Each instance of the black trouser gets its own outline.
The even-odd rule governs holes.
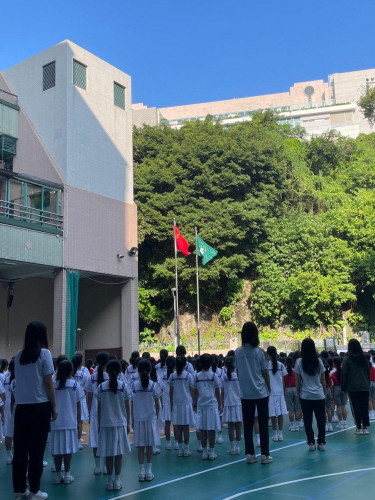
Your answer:
[[[370,426],[369,416],[368,409],[369,395],[369,391],[359,391],[357,392],[349,392],[350,401],[351,403],[351,407],[355,422],[358,429],[362,427],[360,426],[366,427]]]
[[[314,412],[317,423],[318,431],[318,444],[325,444],[325,426],[326,418],[325,403],[325,399],[315,400],[301,399],[301,405],[303,416],[305,430],[308,444],[315,444],[314,432],[312,427],[313,417]]]
[[[260,436],[261,454],[269,456],[269,437],[268,422],[269,416],[268,397],[260,399],[241,399],[242,406],[243,422],[244,430],[245,450],[246,454],[254,455],[255,453],[253,438],[253,430],[255,411],[256,406],[258,411],[258,416]]]
[[[28,476],[29,485],[31,493],[37,493],[40,489],[40,481],[43,471],[43,459],[50,425],[52,408],[50,402],[45,403],[31,404],[23,404],[17,405],[15,412],[14,439],[13,478],[13,488],[15,493],[20,493],[26,491],[26,477]]]

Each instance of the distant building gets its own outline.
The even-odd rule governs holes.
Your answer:
[[[131,77],[69,41],[64,41],[0,73],[0,356],[11,358],[22,346],[25,327],[30,320],[39,319],[47,324],[53,354],[77,350],[91,357],[99,350],[106,349],[126,358],[138,344],[138,299],[137,214],[133,196]],[[77,331],[72,334],[70,322],[76,306],[75,281],[79,275],[79,286]]]
[[[369,133],[373,131],[357,106],[357,100],[362,90],[367,86],[375,84],[375,69],[333,74],[328,76],[328,82],[320,80],[296,83],[286,92],[281,93],[186,105],[162,108],[148,108],[142,104],[133,104],[133,120],[136,126],[166,124],[172,128],[180,128],[185,122],[198,120],[202,120],[208,115],[212,115],[214,119],[220,120],[222,124],[228,126],[245,121],[251,120],[251,112],[257,110],[272,109],[280,114],[280,122],[303,127],[309,136],[318,134],[335,129],[345,136],[356,138],[361,133]]]

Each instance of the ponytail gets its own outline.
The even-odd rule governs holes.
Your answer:
[[[15,378],[15,367],[14,358],[12,358],[9,364],[10,380],[11,383]]]
[[[286,359],[286,366],[287,372],[289,376],[292,376],[292,373],[294,365],[294,361],[293,357],[289,356]]]
[[[129,360],[129,362],[132,366],[134,370],[135,369],[137,365],[137,360],[139,357],[139,352],[137,351],[133,351]]]
[[[70,378],[73,372],[73,366],[71,362],[67,360],[64,360],[59,363],[56,376],[56,381],[59,382],[58,388],[62,388],[65,387],[66,381],[69,377]]]
[[[161,349],[159,354],[160,356],[160,363],[161,367],[165,367],[166,363],[166,360],[168,356],[168,351],[165,349]]]
[[[336,356],[333,361],[336,368],[337,376],[339,384],[340,386],[341,384],[341,379],[342,363],[342,359],[340,356]]]
[[[167,378],[171,377],[170,376],[174,371],[175,366],[176,362],[174,356],[168,356],[166,359],[167,374]]]
[[[150,380],[150,378],[149,374],[151,373],[151,369],[152,369],[151,363],[148,359],[144,358],[143,358],[139,360],[137,367],[140,378],[140,381],[144,390],[148,388]]]
[[[269,346],[267,349],[267,353],[270,358],[271,358],[272,364],[272,371],[275,375],[278,369],[277,358],[277,351],[275,347],[273,346]]]
[[[234,361],[234,357],[230,356],[227,356],[225,359],[225,366],[227,369],[227,374],[228,380],[231,380],[232,378],[232,372],[233,372],[235,368]]]
[[[121,372],[121,365],[119,361],[117,360],[112,360],[108,362],[107,367],[107,372],[109,376],[109,387],[111,391],[115,394],[117,393],[118,387],[118,377]]]
[[[212,356],[212,364],[211,366],[212,372],[216,373],[218,365],[218,356],[214,354]]]
[[[104,382],[104,369],[108,362],[109,362],[110,356],[108,352],[105,351],[99,352],[96,357],[96,362],[98,366],[97,373],[98,385]]]
[[[82,364],[82,360],[80,356],[78,355],[74,355],[71,360],[73,367],[73,377],[75,376],[79,366]]]
[[[186,365],[186,360],[185,356],[177,356],[176,361],[176,371],[178,376],[180,376]]]

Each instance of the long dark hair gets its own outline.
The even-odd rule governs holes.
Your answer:
[[[108,352],[104,351],[97,353],[96,360],[96,362],[98,367],[97,371],[98,385],[104,382],[104,369],[108,362],[109,362],[110,356]]]
[[[333,362],[336,368],[337,377],[339,384],[340,386],[341,384],[341,376],[342,364],[343,358],[339,356],[335,356],[333,360]]]
[[[174,356],[169,356],[166,358],[167,376],[168,378],[173,373],[176,363]]]
[[[106,368],[109,378],[109,387],[112,392],[116,394],[117,393],[118,385],[118,377],[121,372],[121,365],[119,361],[117,360],[110,360],[107,365]]]
[[[216,373],[218,365],[219,359],[217,355],[216,354],[212,354],[212,363],[211,368],[212,372]]]
[[[245,322],[242,328],[241,334],[242,344],[250,344],[253,348],[258,347],[260,343],[258,329],[255,323],[248,321],[250,322]]]
[[[225,366],[227,369],[227,376],[230,381],[232,377],[232,372],[233,372],[235,368],[234,357],[232,356],[227,356],[225,359]]]
[[[293,369],[295,364],[294,359],[293,357],[289,356],[286,359],[286,366],[287,374],[290,376],[292,376]]]
[[[15,365],[14,358],[12,358],[9,364],[10,382],[12,382],[15,378]]]
[[[161,349],[159,354],[160,356],[160,365],[161,367],[165,367],[166,361],[167,356],[168,358],[168,351],[165,349]]]
[[[20,358],[20,365],[26,365],[32,363],[36,363],[40,356],[41,351],[42,347],[48,349],[48,345],[47,328],[42,322],[38,321],[33,321],[27,325],[25,333],[24,348],[22,351]]]
[[[8,368],[9,364],[7,360],[8,359],[2,359],[1,361],[1,365],[0,372],[3,373],[4,373],[4,371]]]
[[[137,351],[133,351],[131,354],[129,361],[129,362],[132,366],[135,369],[137,365],[136,364],[139,357],[139,352]]]
[[[306,338],[302,341],[301,348],[302,365],[304,372],[310,375],[314,375],[318,372],[319,368],[319,361],[316,350],[314,341],[310,338]]]
[[[176,361],[176,371],[178,376],[180,376],[186,365],[186,361],[187,363],[185,356],[177,356]]]
[[[73,370],[73,366],[71,362],[67,360],[65,360],[59,363],[56,376],[56,381],[59,382],[58,388],[62,388],[65,387],[66,381],[66,380],[72,376]]]
[[[276,347],[272,346],[269,346],[267,349],[267,353],[270,358],[271,358],[272,364],[272,370],[273,374],[276,374],[278,369],[277,356],[277,352]]]
[[[76,354],[76,355],[73,356],[71,361],[73,366],[73,376],[75,376],[77,371],[79,367],[82,363],[82,357]]]
[[[358,340],[356,339],[350,339],[348,345],[348,355],[351,360],[355,363],[359,365],[363,365],[366,363],[366,359],[363,352],[362,348]]]
[[[150,381],[150,377],[149,375],[151,372],[152,366],[150,361],[146,358],[141,358],[138,363],[137,367],[143,389],[147,389]]]

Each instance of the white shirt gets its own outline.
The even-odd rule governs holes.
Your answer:
[[[132,376],[133,375],[137,373],[137,368],[133,368],[132,364],[131,366],[130,364],[126,369],[125,373],[125,377],[128,384],[130,384],[130,380]]]
[[[150,380],[148,387],[144,389],[140,381],[141,380],[136,380],[132,389],[133,413],[134,421],[150,421],[156,418],[155,402],[153,401],[161,396],[161,392],[159,386],[154,382]]]
[[[235,363],[236,369],[239,379],[241,394],[241,398],[246,399],[259,399],[266,398],[268,394],[265,381],[262,374],[263,371],[268,369],[268,363],[263,352],[257,347],[253,347],[249,344],[245,344],[235,350]]]
[[[302,380],[301,385],[301,393],[300,395],[302,399],[313,400],[321,400],[325,398],[324,390],[321,381],[321,374],[325,372],[325,368],[322,360],[318,357],[319,364],[319,368],[314,375],[310,375],[306,373],[303,369],[302,362],[301,358],[296,360],[296,364],[294,369],[296,373],[300,375]]]
[[[159,381],[159,386],[162,391],[163,405],[170,405],[170,391],[169,380],[167,374],[167,370],[166,372],[161,374],[163,375],[158,379]]]
[[[50,351],[46,349],[41,349],[40,355],[36,362],[24,365],[20,364],[21,351],[16,355],[15,362],[15,374],[18,381],[16,386],[15,399],[18,405],[21,404],[32,404],[48,402],[49,400],[45,389],[44,376],[50,375],[54,374],[54,370],[52,358]]]
[[[87,391],[95,394],[97,390],[98,384],[98,377],[97,373],[93,373],[86,381],[85,390]],[[97,413],[97,402],[98,402],[97,398],[93,397],[91,406],[90,417],[96,417]],[[103,373],[104,381],[108,380],[108,374],[105,372]]]
[[[5,395],[6,399],[5,404],[7,408],[10,408],[11,400],[11,396],[10,387],[11,383],[10,381],[11,375],[9,371],[6,375],[3,386],[5,391]],[[0,389],[0,395],[1,393],[1,387]]]
[[[79,402],[85,397],[84,392],[79,383],[72,378],[65,381],[64,387],[59,387],[59,381],[54,382],[55,390],[56,404],[58,413],[58,417],[55,421],[51,422],[51,430],[69,430],[77,428],[77,402]]]
[[[189,373],[193,376],[195,372],[194,371],[193,365],[189,362],[187,361],[185,369],[189,372],[187,373]]]
[[[230,407],[231,406],[241,406],[241,402],[239,381],[237,373],[234,370],[231,374],[231,379],[229,379],[227,373],[223,373],[222,378],[222,385],[224,392],[224,406]]]
[[[168,383],[169,386],[174,388],[173,395],[173,405],[176,406],[183,405],[192,404],[192,399],[190,389],[194,387],[194,381],[192,376],[184,369],[180,375],[177,374],[177,372],[172,373],[169,378]]]
[[[218,376],[214,373],[210,371],[202,371],[197,373],[194,379],[194,386],[198,392],[198,402],[197,400],[198,409],[218,408],[218,403],[215,394],[215,389],[220,387],[220,382]]]
[[[277,361],[277,370],[275,374],[273,372],[273,368],[272,361],[269,361],[268,366],[269,371],[270,381],[271,390],[270,395],[284,395],[283,377],[288,373],[285,367],[281,362]]]
[[[75,380],[79,383],[82,388],[86,388],[85,387],[87,383],[87,379],[89,378],[85,372],[81,369],[82,370],[77,370],[76,374],[73,376],[74,380]]]
[[[129,389],[125,382],[118,380],[117,383],[117,393],[114,393],[109,387],[109,379],[107,381],[99,385],[95,395],[96,399],[101,402],[100,421],[101,427],[113,427],[126,426],[127,424],[126,414],[124,401],[131,399],[131,394]]]

